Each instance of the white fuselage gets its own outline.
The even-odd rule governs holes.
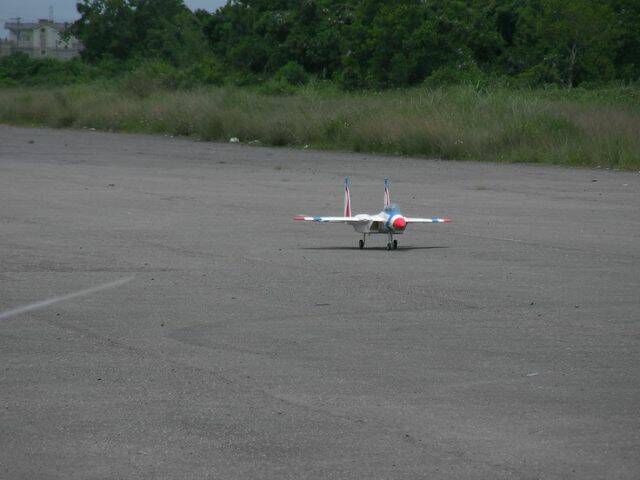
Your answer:
[[[388,206],[376,215],[358,214],[353,218],[367,221],[363,222],[354,223],[353,226],[356,231],[363,234],[403,234],[406,227],[406,223],[402,214],[395,206]]]

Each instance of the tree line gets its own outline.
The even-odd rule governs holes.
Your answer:
[[[87,64],[106,66],[114,72],[153,58],[202,83],[257,83],[276,80],[292,84],[304,83],[309,78],[334,81],[346,89],[407,87],[427,81],[433,84],[485,81],[491,79],[522,85],[558,84],[568,87],[599,84],[612,81],[634,82],[640,80],[640,2],[636,0],[393,0],[229,0],[226,5],[211,13],[201,10],[191,11],[179,0],[82,0],[77,6],[80,17],[68,30],[85,44],[81,59]]]

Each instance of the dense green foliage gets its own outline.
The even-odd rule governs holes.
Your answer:
[[[304,82],[308,75],[337,81],[346,88],[383,88],[413,85],[433,76],[437,82],[483,81],[502,77],[528,85],[556,83],[570,87],[587,82],[605,82],[615,79],[634,81],[640,77],[640,3],[636,0],[396,0],[232,0],[214,13],[188,11],[181,0],[84,0],[77,6],[81,17],[70,29],[85,44],[84,59],[94,62],[112,58],[122,61],[138,58],[159,58],[177,67],[208,61],[238,77],[255,81],[276,75],[294,83]]]
[[[83,58],[93,62],[108,58],[124,61],[133,57],[144,58],[162,58],[176,65],[184,65],[201,59],[209,52],[198,15],[193,14],[184,4],[182,0],[83,0],[76,5],[81,17],[69,28],[69,33],[78,37],[84,45]]]
[[[44,84],[56,85],[80,82],[90,80],[95,77],[95,69],[77,59],[69,62],[63,62],[50,59],[33,60],[26,54],[20,53],[0,58],[0,86],[12,86],[25,85],[30,86]]]
[[[338,83],[343,89],[375,89],[405,87],[425,82],[432,86],[460,83],[529,86],[556,84],[568,87],[579,85],[600,85],[613,81],[634,82],[640,80],[640,1],[634,0],[396,0],[231,0],[216,12],[190,11],[181,0],[81,0],[77,7],[81,16],[68,30],[84,43],[83,63],[75,61],[65,65],[50,60],[0,59],[0,84],[69,83],[104,77],[148,75],[150,70],[159,70],[166,87],[189,87],[201,84],[266,84],[263,90],[282,93],[313,78]]]

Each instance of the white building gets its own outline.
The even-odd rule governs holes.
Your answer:
[[[38,20],[37,23],[6,22],[5,27],[10,33],[9,39],[0,45],[0,55],[5,55],[17,52],[23,52],[34,58],[55,58],[61,60],[67,60],[79,55],[82,45],[74,36],[65,41],[60,36],[68,25],[67,23],[59,23],[48,20]]]

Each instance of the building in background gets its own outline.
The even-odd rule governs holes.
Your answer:
[[[9,32],[9,39],[0,41],[0,55],[7,55],[18,52],[23,52],[34,58],[53,58],[61,60],[68,60],[79,55],[82,48],[81,44],[74,36],[64,40],[61,35],[68,25],[67,23],[54,22],[53,20],[42,19],[37,22],[23,23],[19,21],[5,23],[5,27]]]

